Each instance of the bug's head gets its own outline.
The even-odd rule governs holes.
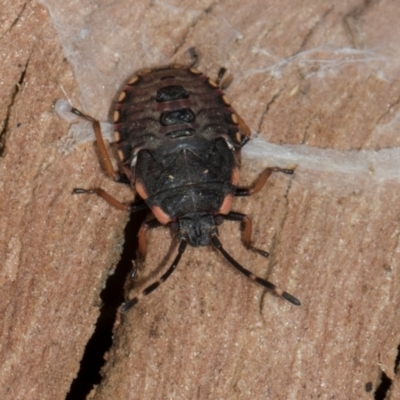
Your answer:
[[[222,222],[221,218],[210,213],[202,212],[195,212],[186,214],[179,218],[173,227],[173,229],[179,231],[180,238],[186,239],[191,246],[196,247],[209,245],[211,242],[212,235],[217,234],[217,226]]]

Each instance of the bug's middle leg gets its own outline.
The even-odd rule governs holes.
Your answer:
[[[235,196],[241,197],[245,196],[249,196],[259,192],[263,187],[272,173],[273,172],[282,172],[286,174],[293,174],[295,169],[287,169],[276,167],[270,167],[265,169],[258,179],[249,187],[239,187],[236,189]]]
[[[143,210],[148,209],[147,205],[144,201],[136,202],[138,203],[125,204],[116,199],[103,189],[99,188],[86,189],[80,188],[74,188],[71,194],[95,194],[103,199],[112,206],[120,210],[132,213]]]

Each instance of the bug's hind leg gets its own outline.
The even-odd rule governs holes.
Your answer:
[[[229,87],[233,80],[233,75],[231,74],[227,74],[227,69],[224,67],[220,67],[219,71],[218,72],[216,82],[219,87],[223,90],[227,89]]]
[[[99,121],[83,113],[75,108],[70,108],[72,113],[89,121],[92,123],[99,151],[100,160],[106,170],[108,176],[112,178],[116,182],[126,184],[131,183],[125,174],[120,174],[115,171],[112,165],[110,157],[106,148],[105,143],[103,138]],[[95,194],[102,198],[115,208],[124,211],[133,212],[137,209],[132,205],[126,205],[122,203],[109,194],[104,190],[100,188],[85,189],[81,188],[74,188],[72,194]],[[140,207],[136,210],[142,209]]]
[[[108,176],[118,183],[122,183],[129,184],[129,179],[124,174],[120,174],[113,169],[112,163],[103,138],[99,121],[87,115],[75,108],[71,108],[72,113],[85,119],[92,123],[98,147],[100,159],[106,170]]]
[[[252,221],[250,217],[245,214],[240,213],[236,212],[230,212],[229,214],[221,216],[226,220],[235,221],[241,222],[242,234],[241,238],[242,242],[246,248],[255,252],[265,257],[269,256],[268,252],[261,249],[257,248],[251,244],[252,232]]]
[[[186,52],[189,56],[191,60],[191,61],[189,64],[189,68],[191,68],[195,69],[198,67],[200,56],[198,50],[197,51],[196,47],[190,47]]]

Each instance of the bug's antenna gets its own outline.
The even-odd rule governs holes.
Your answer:
[[[126,312],[135,305],[136,305],[141,298],[149,294],[155,290],[160,284],[166,281],[169,276],[173,273],[177,266],[186,248],[187,242],[185,239],[182,239],[179,244],[178,253],[172,264],[166,272],[155,282],[150,285],[146,288],[137,296],[122,305],[120,309],[121,312]]]
[[[237,269],[243,274],[252,280],[272,291],[279,296],[285,299],[291,303],[297,306],[301,305],[300,301],[296,298],[288,293],[277,287],[272,283],[264,279],[257,276],[242,266],[234,259],[229,255],[223,247],[217,236],[213,235],[211,240],[214,247],[218,249],[221,253],[229,262],[232,265]]]

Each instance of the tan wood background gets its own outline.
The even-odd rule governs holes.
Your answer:
[[[275,174],[256,197],[236,200],[234,208],[253,217],[255,243],[272,253],[268,261],[243,249],[237,224],[227,222],[220,228],[221,242],[243,265],[300,298],[302,306],[297,308],[273,296],[238,274],[212,249],[189,249],[171,279],[118,321],[100,385],[89,395],[94,399],[372,399],[384,373],[392,382],[386,399],[400,399],[400,383],[394,367],[400,342],[399,310],[400,296],[400,149],[400,46],[400,8],[395,0],[300,1],[195,1],[191,0],[123,1],[19,1],[1,3],[0,24],[0,128],[2,152],[0,159],[0,398],[5,399],[64,399],[79,368],[79,364],[99,313],[99,294],[110,271],[118,261],[127,217],[97,198],[70,196],[73,186],[102,186],[124,202],[133,198],[131,190],[109,181],[99,166],[88,125],[69,132],[69,123],[55,113],[51,104],[64,96],[59,81],[75,105],[104,122],[109,121],[110,104],[124,80],[137,69],[167,64],[173,61],[187,62],[187,50],[194,45],[200,53],[200,69],[213,77],[223,64],[235,77],[227,92],[234,106],[261,140],[278,145],[282,155],[255,146],[244,156],[241,183],[250,184],[267,164],[299,165],[294,176]],[[170,250],[171,234],[163,229],[149,233],[149,257],[139,279],[147,283]]]

